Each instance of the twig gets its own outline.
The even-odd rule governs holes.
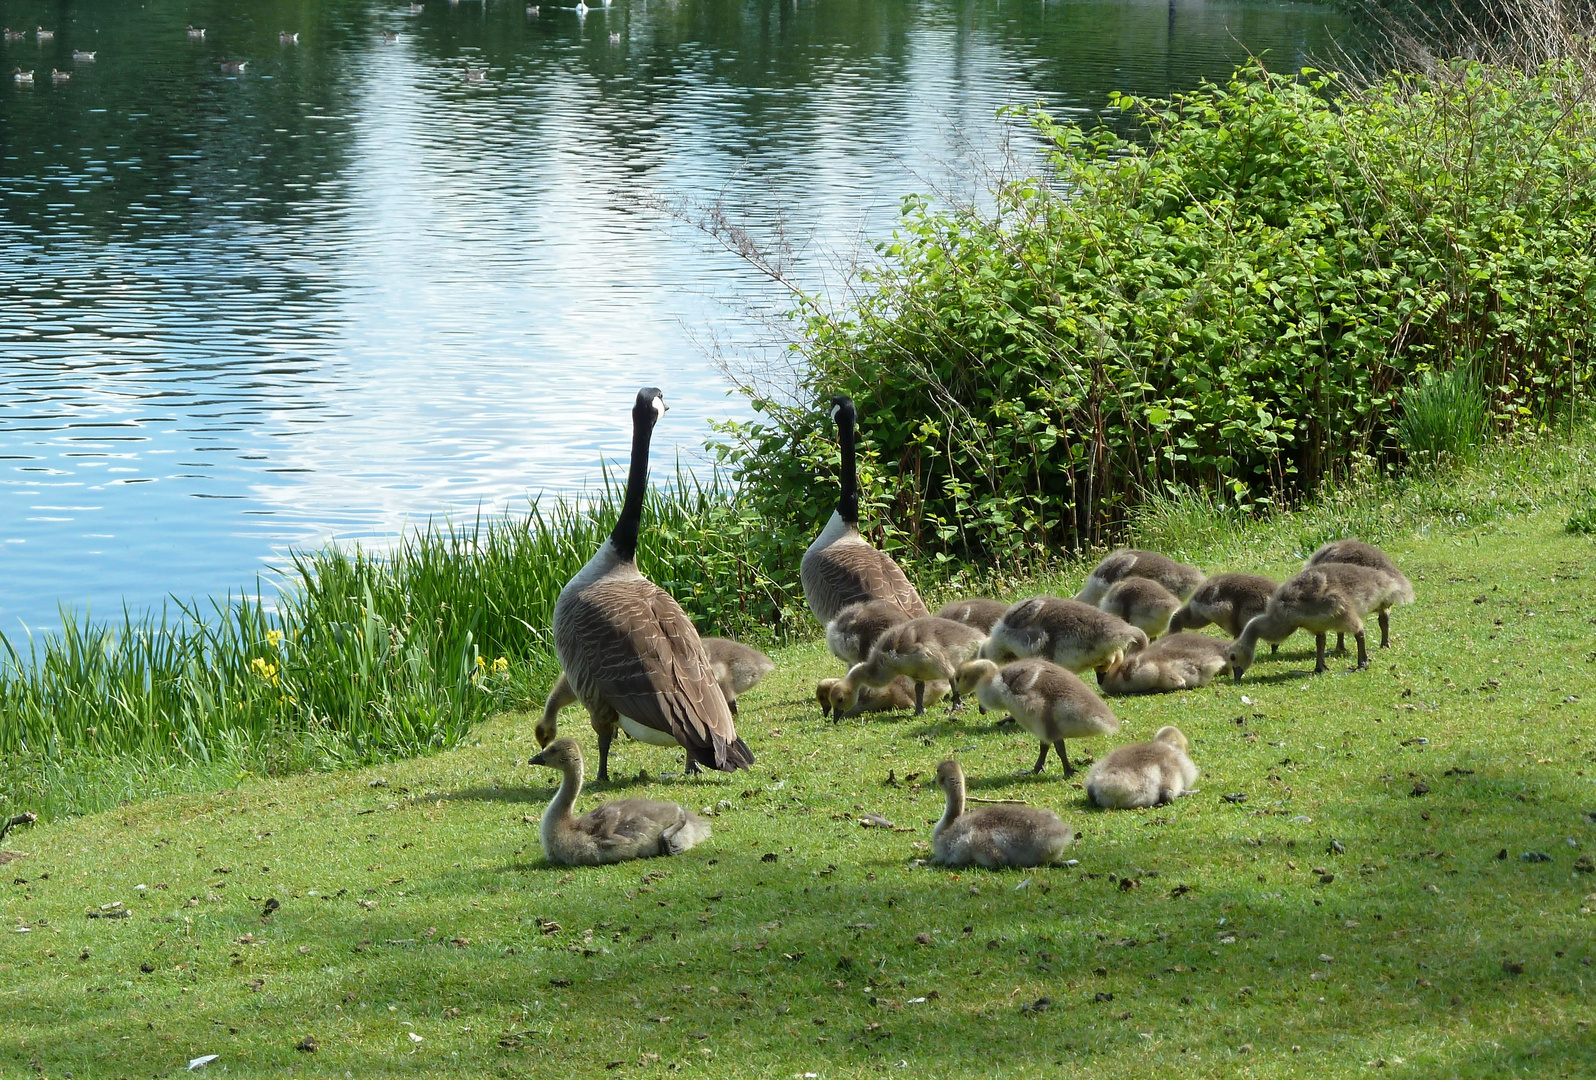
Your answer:
[[[990,799],[971,796],[966,796],[966,801],[970,802],[990,804],[1017,805],[1027,805],[1026,800],[1008,799]]]
[[[37,821],[37,815],[32,812],[27,812],[11,817],[0,825],[0,840],[4,839],[7,834],[15,827],[30,825]]]

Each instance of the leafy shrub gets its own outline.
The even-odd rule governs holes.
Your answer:
[[[829,310],[807,300],[800,402],[846,391],[860,401],[862,433],[871,439],[886,536],[932,558],[1019,565],[1114,536],[1145,492],[1205,488],[1221,507],[1242,512],[1309,492],[1360,457],[1383,467],[1401,460],[1405,390],[1420,372],[1475,364],[1493,431],[1533,428],[1590,386],[1590,331],[1596,300],[1596,116],[1577,65],[1551,64],[1529,73],[1458,62],[1429,77],[1396,76],[1354,93],[1330,75],[1279,76],[1251,63],[1228,82],[1165,101],[1116,96],[1112,101],[1140,126],[1133,140],[1057,122],[1040,108],[1025,113],[1044,143],[1052,175],[1004,184],[990,209],[938,209],[915,197],[851,305]],[[805,536],[825,510],[815,485],[817,413],[760,399],[761,418],[723,430],[721,450],[758,505]]]
[[[1490,419],[1485,396],[1471,365],[1463,365],[1446,372],[1424,371],[1418,379],[1407,386],[1402,394],[1396,430],[1399,444],[1411,461],[1434,464],[1467,458],[1483,444],[1488,434]]]
[[[1586,535],[1596,535],[1596,491],[1587,491],[1583,498],[1575,507],[1567,521],[1566,527],[1569,532]]]

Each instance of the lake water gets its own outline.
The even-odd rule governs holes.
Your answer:
[[[757,315],[781,309],[781,290],[697,231],[652,206],[724,204],[766,239],[779,229],[795,241],[796,273],[810,285],[837,281],[840,263],[888,233],[903,194],[957,185],[973,163],[993,159],[1006,136],[995,109],[1041,98],[1060,115],[1090,115],[1113,89],[1157,95],[1223,76],[1250,50],[1284,69],[1326,52],[1345,25],[1325,7],[1260,3],[1016,0],[616,0],[611,8],[470,2],[296,4],[93,0],[69,5],[0,0],[0,22],[29,33],[0,47],[0,70],[33,69],[34,85],[0,84],[0,632],[52,626],[59,603],[104,614],[248,586],[287,549],[337,537],[375,543],[430,516],[522,507],[540,492],[576,491],[628,452],[627,409],[639,384],[662,385],[673,410],[656,436],[657,465],[678,448],[690,465],[714,418],[747,415],[711,356],[738,358],[769,339]]]

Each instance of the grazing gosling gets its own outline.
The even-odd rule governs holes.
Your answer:
[[[959,667],[954,685],[961,694],[973,693],[985,708],[1009,712],[1022,727],[1040,740],[1040,751],[1031,772],[1039,775],[1044,769],[1050,746],[1056,750],[1067,778],[1075,771],[1066,754],[1065,739],[1082,738],[1118,732],[1120,724],[1110,707],[1076,675],[1042,658],[1022,660],[1000,667],[991,660],[977,659]]]
[[[1362,566],[1386,572],[1407,583],[1406,578],[1391,558],[1378,548],[1352,537],[1323,544],[1309,559],[1306,566],[1313,566],[1328,563],[1343,563]],[[1389,648],[1389,616],[1384,610],[1378,614],[1381,631],[1381,648]],[[1344,634],[1337,633],[1337,652],[1345,654]]]
[[[1123,655],[1137,652],[1147,646],[1147,633],[1121,619],[1081,601],[1043,595],[1015,603],[994,626],[979,656],[995,661],[1040,656],[1078,674],[1088,670],[1104,669]]]
[[[1271,598],[1265,613],[1252,619],[1231,646],[1228,655],[1234,680],[1239,683],[1245,671],[1253,664],[1257,640],[1283,640],[1298,628],[1316,634],[1316,675],[1328,670],[1325,658],[1325,634],[1330,631],[1354,634],[1358,649],[1358,670],[1366,669],[1369,663],[1364,632],[1364,617],[1373,612],[1385,613],[1392,606],[1413,602],[1412,586],[1401,576],[1349,563],[1324,563],[1304,569],[1281,585]]]
[[[711,673],[719,686],[733,716],[738,716],[737,697],[757,684],[774,669],[774,661],[764,653],[747,645],[725,638],[709,637],[701,639],[710,662]]]
[[[947,619],[973,627],[988,635],[993,627],[1002,617],[1010,606],[1000,601],[986,598],[972,598],[966,600],[951,602],[936,612],[937,617]]]
[[[542,816],[540,834],[545,856],[550,862],[582,866],[601,865],[648,857],[681,854],[709,837],[712,829],[706,821],[676,803],[641,799],[623,799],[604,803],[578,818],[571,811],[583,785],[583,762],[580,748],[573,740],[560,738],[529,760],[529,764],[551,767],[562,771],[561,785]]]
[[[1165,726],[1159,730],[1151,742],[1132,744],[1115,749],[1093,766],[1084,785],[1091,801],[1100,807],[1126,809],[1163,805],[1172,801],[1191,788],[1198,775],[1198,770],[1188,756],[1189,742],[1177,727]]]
[[[1166,631],[1173,615],[1181,606],[1182,601],[1162,585],[1148,578],[1126,577],[1112,585],[1104,595],[1098,605],[1103,610],[1143,630],[1149,639],[1156,639]]]
[[[946,810],[932,832],[933,863],[953,867],[976,865],[988,868],[1027,867],[1059,862],[1075,835],[1052,811],[1016,805],[989,805],[965,812],[965,777],[959,762],[949,759],[939,765],[936,778],[946,794]]]
[[[1171,692],[1201,688],[1229,669],[1230,642],[1209,635],[1182,632],[1169,635],[1154,642],[1144,651],[1121,660],[1098,674],[1099,685],[1108,693],[1116,695]]]
[[[1176,562],[1158,553],[1136,549],[1120,549],[1106,556],[1092,571],[1075,599],[1095,606],[1112,585],[1127,577],[1140,577],[1155,581],[1183,601],[1189,598],[1204,580],[1204,574],[1197,568]]]
[[[1208,578],[1172,617],[1168,627],[1170,633],[1216,625],[1231,639],[1237,638],[1251,619],[1266,610],[1269,598],[1278,587],[1278,582],[1265,576],[1245,573],[1225,573]],[[1278,648],[1278,643],[1273,643],[1271,648]]]
[[[833,697],[833,708],[839,707],[845,715],[856,708],[860,686],[885,687],[899,676],[907,676],[915,681],[915,716],[924,714],[925,683],[936,680],[952,682],[958,666],[975,657],[986,637],[979,631],[966,625],[932,615],[910,620],[886,631],[876,642],[868,658],[850,669]],[[955,686],[952,692],[953,708],[958,709],[963,702]]]
[[[826,627],[826,640],[831,653],[844,663],[851,665],[859,663],[867,658],[876,641],[888,630],[908,621],[910,617],[897,602],[886,600],[871,600],[852,603],[842,608]]]
[[[900,676],[884,687],[858,686],[858,696],[852,708],[848,710],[844,705],[847,692],[843,679],[829,678],[820,680],[817,685],[816,696],[821,706],[823,716],[831,716],[834,722],[871,712],[891,712],[913,708],[915,703],[915,683],[906,676]],[[925,682],[924,699],[925,705],[934,705],[950,692],[950,683],[940,680]]]

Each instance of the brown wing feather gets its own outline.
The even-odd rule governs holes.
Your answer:
[[[570,682],[585,703],[596,700],[609,704],[616,712],[673,737],[698,761],[722,770],[752,763],[753,758],[736,734],[733,721],[695,627],[669,593],[643,578],[619,581],[600,581],[572,596],[562,597],[560,617],[556,621],[556,646]]]
[[[821,593],[832,606],[823,621],[827,621],[848,604],[873,600],[894,602],[912,618],[929,614],[923,602],[896,562],[888,555],[864,543],[840,543],[806,555],[801,568],[807,584],[817,590],[816,600]],[[811,604],[818,612],[820,605]]]

